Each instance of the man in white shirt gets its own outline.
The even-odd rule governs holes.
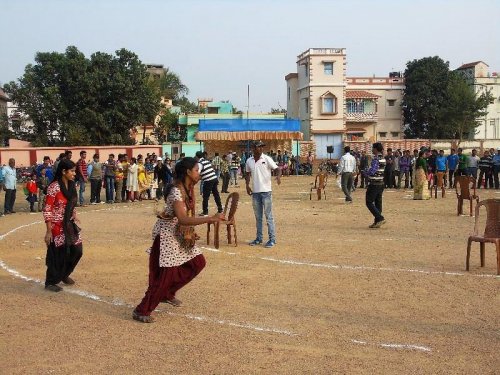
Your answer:
[[[14,205],[16,198],[16,190],[17,178],[15,164],[15,159],[10,157],[9,161],[8,166],[3,167],[4,183],[5,194],[4,211],[4,215],[15,213],[14,209]]]
[[[256,220],[256,226],[257,232],[255,240],[248,244],[251,246],[262,244],[263,240],[263,235],[262,231],[263,223],[262,217],[264,212],[267,221],[269,239],[265,246],[267,248],[271,248],[276,244],[275,229],[272,211],[272,194],[271,173],[274,169],[277,172],[276,179],[278,186],[281,182],[281,171],[276,163],[268,156],[262,153],[265,144],[260,141],[255,141],[252,146],[253,150],[253,156],[246,160],[246,175],[245,177],[247,193],[252,196],[253,208]],[[250,178],[252,178],[252,189],[250,186]]]
[[[339,166],[338,173],[341,174],[341,187],[345,195],[345,199],[346,203],[352,203],[351,191],[353,184],[353,174],[356,169],[356,161],[355,157],[350,154],[350,147],[346,146],[344,149],[345,153],[341,158]]]

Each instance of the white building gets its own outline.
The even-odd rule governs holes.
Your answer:
[[[493,99],[487,108],[487,115],[483,118],[479,120],[480,125],[476,129],[474,139],[480,139],[484,140],[495,139],[500,139],[500,78],[498,77],[498,73],[494,72],[490,74],[488,70],[488,65],[481,61],[465,64],[457,69],[466,79],[470,85],[473,85],[475,91],[478,96],[489,90],[493,97]]]
[[[285,78],[287,85],[287,117],[300,119],[304,140],[314,140],[317,158],[328,158],[327,146],[334,146],[333,158],[338,158],[342,153],[343,140],[383,140],[398,139],[402,137],[402,115],[401,104],[404,85],[404,80],[397,74],[387,77],[346,77],[346,48],[312,48],[297,56],[297,73],[290,73]]]

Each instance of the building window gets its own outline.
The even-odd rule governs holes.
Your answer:
[[[322,104],[322,114],[333,114],[337,113],[337,101],[335,96],[330,93],[321,98]]]
[[[288,99],[290,102],[291,94],[291,90],[289,86],[288,88]]]
[[[387,132],[379,132],[379,137],[382,138],[386,138],[387,134]]]
[[[308,70],[308,64],[304,64],[305,72],[305,76],[308,77],[309,75],[309,70],[308,72],[309,68]]]
[[[399,137],[399,132],[391,132],[391,136],[394,137]]]
[[[388,105],[389,106],[395,106],[396,100],[394,99],[389,99],[388,101],[387,99]]]
[[[307,98],[304,99],[305,113],[309,113],[309,99]]]
[[[351,134],[347,134],[347,139],[348,141],[352,141],[363,140],[364,138],[364,133],[353,133]]]
[[[350,113],[364,113],[364,101],[358,101],[350,100],[346,102],[347,106],[347,112]]]
[[[325,62],[324,65],[324,74],[327,75],[333,75],[333,62]]]

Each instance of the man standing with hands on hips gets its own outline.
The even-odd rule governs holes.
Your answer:
[[[269,241],[264,246],[271,249],[276,243],[275,228],[272,210],[272,194],[271,173],[274,169],[277,172],[276,179],[278,186],[281,182],[281,171],[276,163],[268,156],[262,153],[263,147],[266,145],[260,141],[254,141],[252,146],[253,152],[253,156],[246,160],[246,175],[245,177],[247,193],[252,196],[253,208],[256,220],[256,226],[257,232],[255,240],[248,244],[251,246],[262,244],[263,240],[263,235],[262,231],[263,225],[263,212],[265,216],[268,228]],[[252,189],[250,186],[250,178],[252,178]]]

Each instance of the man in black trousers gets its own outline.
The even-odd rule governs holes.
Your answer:
[[[199,164],[199,170],[202,182],[203,182],[203,191],[202,189],[203,199],[202,208],[203,210],[200,216],[208,216],[208,200],[211,194],[213,194],[216,204],[218,208],[218,213],[222,213],[223,209],[218,189],[218,179],[212,164],[209,160],[205,158],[205,153],[198,151],[196,154],[196,158]]]

